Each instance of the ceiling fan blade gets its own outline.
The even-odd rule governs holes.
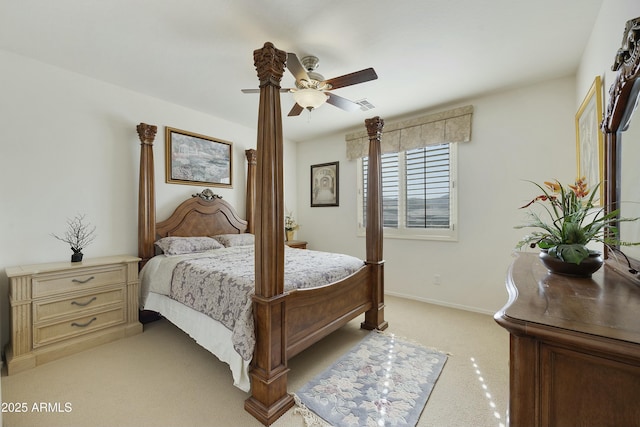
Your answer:
[[[331,85],[333,90],[334,89],[357,84],[377,79],[378,77],[374,69],[372,68],[362,70],[324,81]]]
[[[288,116],[297,116],[301,114],[304,109],[303,107],[296,103],[292,108],[288,114]]]
[[[286,66],[294,76],[296,81],[305,80],[309,81],[310,79],[305,68],[303,66],[295,53],[287,53],[287,59]]]
[[[241,92],[244,93],[259,93],[260,91],[260,89],[241,89]],[[278,91],[281,93],[287,93],[292,91],[292,88],[282,88]]]
[[[351,112],[356,111],[360,109],[360,105],[352,101],[334,94],[335,93],[329,92],[324,93],[329,96],[326,102],[343,110]]]

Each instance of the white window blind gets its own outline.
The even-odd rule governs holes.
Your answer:
[[[421,238],[444,240],[455,240],[457,236],[455,228],[455,156],[456,148],[455,144],[440,144],[396,153],[383,154],[381,160],[383,225],[386,237]],[[367,181],[368,157],[360,160],[360,185],[359,222],[360,233],[364,233],[366,227]]]
[[[389,154],[383,154],[381,159],[382,183],[382,187],[383,227],[398,228],[399,197],[400,193],[398,163],[398,153],[391,153]],[[366,228],[367,186],[367,181],[368,159],[364,158],[362,161],[363,187],[362,193],[363,197],[362,202],[363,209],[362,213],[363,217],[362,226]]]
[[[389,237],[443,240],[457,240],[457,194],[456,183],[458,143],[471,141],[473,106],[469,105],[450,110],[392,123],[385,123],[380,144],[382,156],[382,200],[384,236]],[[347,159],[357,159],[359,165],[358,182],[358,224],[359,234],[364,234],[366,225],[366,194],[369,139],[367,133],[362,131],[346,135]]]
[[[406,188],[405,197],[407,202],[406,215],[406,228],[450,228],[450,179],[449,148],[450,144],[441,144],[436,146],[425,147],[405,152],[406,166]]]

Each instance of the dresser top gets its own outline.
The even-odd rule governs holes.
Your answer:
[[[527,334],[530,329],[564,330],[572,333],[593,335],[607,339],[621,340],[640,345],[640,286],[609,267],[605,266],[588,278],[579,278],[549,273],[539,260],[537,254],[529,253],[520,253],[510,268],[507,283],[509,301],[502,310],[495,315],[496,321],[509,330]]]
[[[59,262],[32,264],[9,267],[5,269],[6,273],[9,278],[13,277],[66,270],[71,270],[85,267],[91,267],[111,264],[136,262],[140,261],[140,258],[128,255],[117,255],[114,256],[87,258],[80,262]]]

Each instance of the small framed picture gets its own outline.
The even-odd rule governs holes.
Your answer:
[[[232,142],[225,141],[194,133],[169,127],[166,127],[166,182],[176,184],[223,187],[232,187]]]
[[[311,207],[339,206],[339,162],[334,162],[320,164],[311,165],[311,192],[310,196],[311,202]]]

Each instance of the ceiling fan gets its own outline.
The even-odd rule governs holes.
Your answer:
[[[377,75],[372,67],[327,80],[321,75],[313,71],[318,67],[319,59],[314,56],[305,56],[300,60],[295,53],[287,53],[286,66],[296,79],[295,88],[281,89],[281,92],[292,92],[296,103],[287,116],[299,116],[305,108],[310,111],[326,103],[330,104],[346,111],[355,111],[360,109],[360,104],[339,96],[330,91],[340,88],[377,79]],[[259,89],[243,89],[242,93],[258,93]]]

